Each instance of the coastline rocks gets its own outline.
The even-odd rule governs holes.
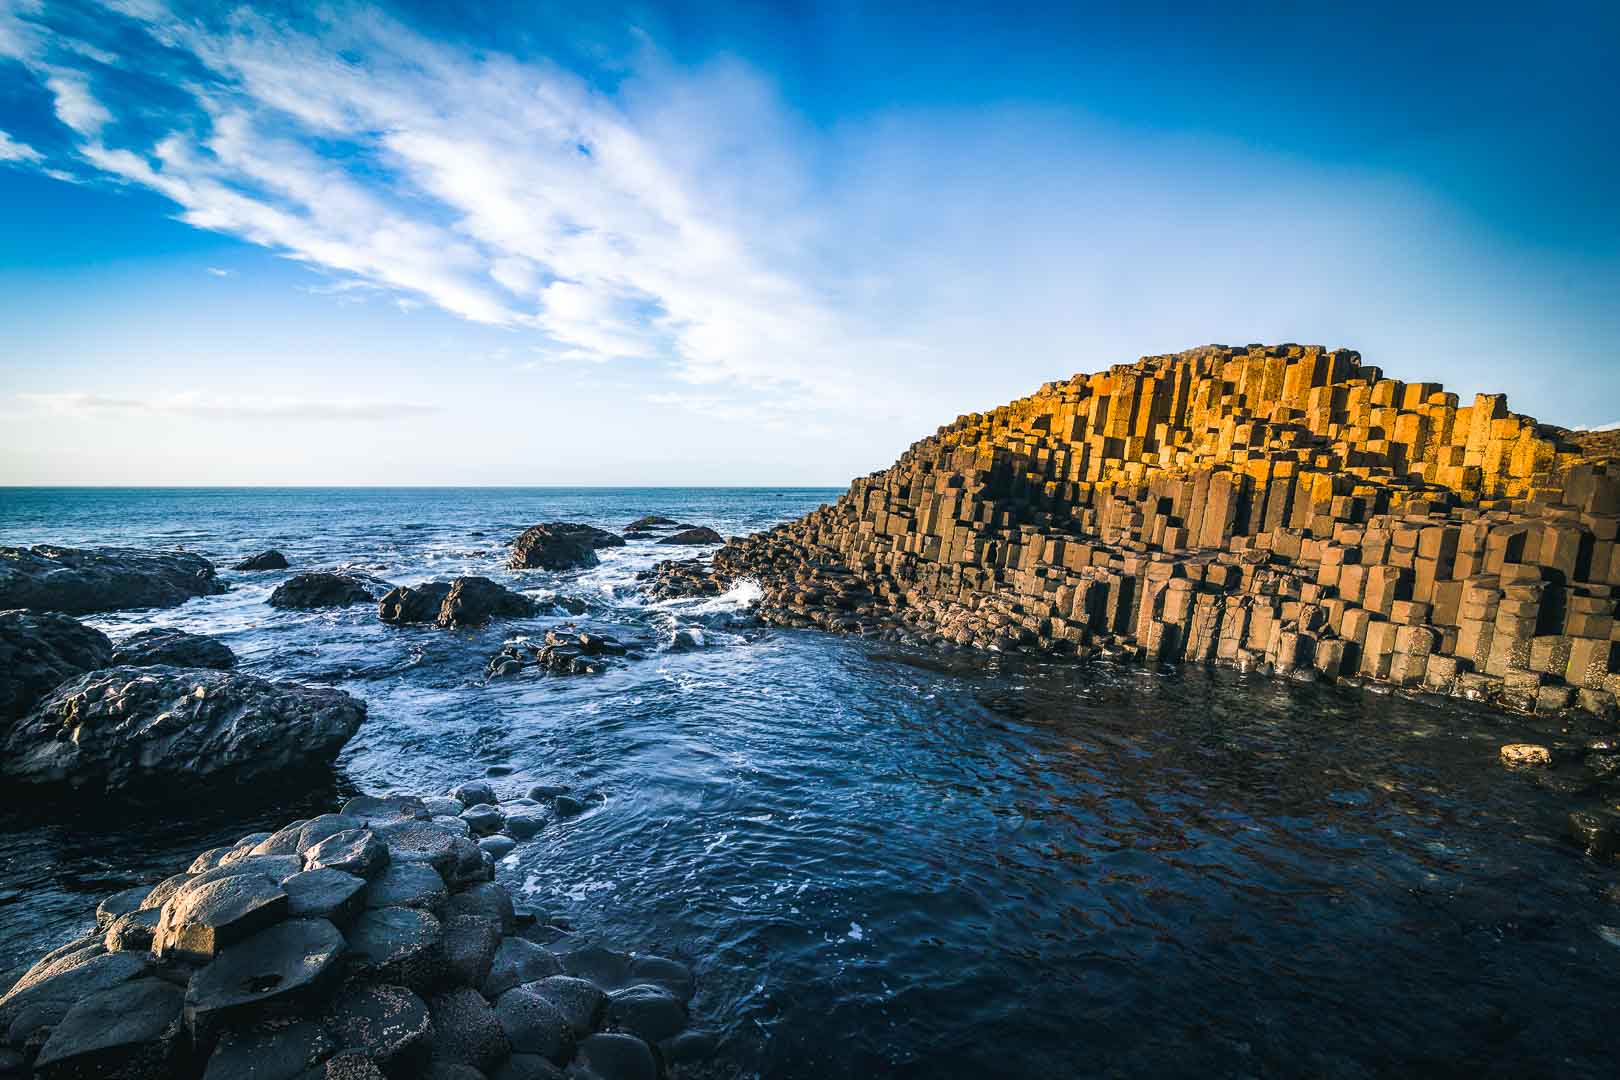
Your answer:
[[[622,530],[625,535],[629,535],[678,526],[678,524],[674,519],[657,515],[646,515],[631,522]]]
[[[598,549],[625,545],[623,538],[601,529],[579,523],[553,522],[535,525],[523,532],[513,543],[507,566],[512,569],[533,569],[562,570],[595,566],[599,561],[596,553]]]
[[[67,616],[54,612],[0,611],[0,723],[24,716],[42,697],[65,680],[110,664],[113,648],[106,635]]]
[[[432,623],[443,629],[479,627],[494,618],[519,618],[535,614],[540,607],[533,599],[481,576],[463,576],[449,583],[432,582],[421,585],[394,588],[379,601],[379,617],[383,622],[395,625]]]
[[[365,718],[365,704],[343,692],[206,669],[116,667],[94,671],[57,687],[0,740],[0,777],[16,785],[66,788],[83,793],[171,794],[182,792],[190,799],[202,788],[223,780],[245,783],[329,763]]]
[[[690,527],[656,541],[664,545],[689,545],[722,544],[726,541],[724,537],[712,528],[704,527]]]
[[[262,571],[287,569],[289,565],[284,555],[279,550],[271,549],[249,557],[233,565],[232,569],[238,571]]]
[[[376,602],[393,587],[367,574],[353,571],[330,572],[320,571],[296,574],[275,588],[266,602],[272,606],[290,609],[308,609]]]
[[[486,664],[486,677],[493,678],[517,673],[526,668],[536,668],[558,675],[601,673],[609,666],[609,657],[625,656],[629,649],[613,637],[582,632],[573,633],[551,630],[544,635],[543,643],[537,645],[529,641],[509,642]]]
[[[189,553],[168,553],[116,548],[78,549],[36,544],[33,548],[0,547],[0,608],[24,608],[76,615],[124,609],[173,607],[195,597],[225,592],[211,561]]]
[[[171,628],[154,628],[141,631],[119,641],[116,645],[108,666],[127,666],[131,667],[164,666],[229,670],[235,668],[236,656],[229,647],[211,638]]]
[[[437,621],[444,602],[451,589],[451,584],[442,582],[430,582],[421,585],[396,587],[383,596],[379,602],[378,614],[381,621],[394,625],[433,623]]]

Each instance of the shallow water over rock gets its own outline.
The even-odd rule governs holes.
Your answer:
[[[571,922],[577,937],[683,958],[695,969],[694,1023],[720,1033],[718,1075],[1148,1075],[1607,1074],[1613,1057],[1607,1020],[1620,1000],[1620,907],[1608,897],[1620,875],[1584,858],[1561,838],[1575,771],[1507,773],[1497,761],[1501,744],[1545,738],[1537,722],[1412,701],[1193,670],[1176,674],[906,650],[809,632],[761,631],[740,618],[746,595],[650,606],[634,592],[633,572],[671,553],[650,536],[599,552],[599,567],[562,573],[504,569],[509,541],[536,521],[573,520],[616,529],[647,513],[741,533],[805,511],[833,492],[493,491],[7,492],[0,496],[0,543],[184,545],[213,559],[233,591],[162,611],[118,613],[89,620],[115,639],[153,625],[218,636],[251,674],[338,686],[368,701],[368,719],[340,757],[332,785],[241,808],[144,817],[83,804],[0,819],[0,946],[15,964],[73,935],[98,899],[124,885],[181,871],[194,852],[297,817],[332,810],[349,791],[442,790],[505,765],[489,782],[506,798],[548,783],[579,797],[580,813],[555,820],[500,862],[500,880]],[[567,595],[586,607],[466,630],[385,626],[371,606],[283,612],[263,601],[290,574],[347,563],[399,585],[480,574],[541,599]],[[566,625],[619,638],[633,653],[597,675],[532,672],[486,681],[485,664],[507,641]],[[222,568],[270,546],[287,553],[287,571],[233,572]]]

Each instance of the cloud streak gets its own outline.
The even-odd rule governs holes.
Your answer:
[[[16,399],[32,410],[57,417],[76,418],[116,415],[144,417],[179,416],[209,419],[252,419],[330,422],[395,420],[442,413],[441,406],[417,402],[359,400],[355,399],[317,400],[283,398],[247,399],[197,393],[189,393],[157,397],[123,397],[90,392],[15,394]]]

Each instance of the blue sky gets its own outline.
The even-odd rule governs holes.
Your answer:
[[[1620,89],[1620,20],[1611,4],[1530,11],[1363,6],[1330,16],[1254,4],[1211,15],[1165,6],[818,4],[545,5],[204,5],[155,0],[0,0],[0,483],[554,483],[843,484],[960,413],[997,405],[1056,377],[1209,342],[1299,341],[1357,348],[1397,377],[1507,393],[1514,409],[1572,427],[1620,421]]]

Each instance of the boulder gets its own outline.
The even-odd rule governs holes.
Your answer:
[[[257,873],[242,873],[206,880],[202,875],[181,887],[163,906],[153,939],[153,954],[166,961],[178,960],[204,964],[226,947],[282,920],[288,913],[288,896],[278,885]]]
[[[216,569],[208,560],[193,554],[144,551],[118,548],[77,549],[35,544],[32,548],[0,547],[0,609],[23,608],[77,615],[124,609],[174,607],[195,597],[222,593],[226,587],[216,579]]]
[[[507,565],[512,569],[534,569],[559,570],[595,566],[599,561],[596,555],[598,549],[623,545],[625,541],[620,537],[601,529],[578,523],[554,522],[536,525],[526,530],[514,541]]]
[[[710,527],[694,527],[682,530],[660,539],[656,542],[666,545],[689,545],[724,544],[724,537]]]
[[[26,715],[39,699],[64,681],[110,663],[113,647],[106,635],[67,616],[55,613],[13,610],[0,612],[0,724]]]
[[[451,790],[450,797],[456,799],[465,807],[481,804],[493,804],[498,801],[492,785],[485,781],[480,780],[461,784]]]
[[[18,786],[67,788],[80,793],[136,793],[195,798],[199,792],[226,780],[244,784],[329,764],[366,716],[364,703],[339,690],[271,681],[239,673],[202,669],[114,667],[87,673],[56,688],[0,739],[0,777]]]
[[[486,916],[469,914],[447,916],[443,924],[443,945],[449,982],[453,985],[478,987],[483,985],[488,976],[501,939],[501,929],[498,920]]]
[[[271,606],[292,609],[308,609],[376,602],[393,587],[369,575],[353,571],[338,572],[306,572],[295,575],[275,588],[267,601]]]
[[[574,1041],[571,1026],[561,1010],[549,999],[520,986],[508,990],[495,1001],[495,1015],[513,1052],[537,1054],[559,1064],[567,1059]]]
[[[379,617],[383,622],[396,625],[433,623],[437,621],[445,600],[451,589],[451,584],[442,582],[431,582],[420,585],[395,587],[379,600]]]
[[[609,1026],[632,1033],[651,1043],[672,1037],[684,1028],[687,1022],[687,1010],[683,1002],[662,987],[644,984],[627,987],[610,994],[607,1013]]]
[[[599,1033],[583,1039],[578,1047],[577,1066],[584,1076],[601,1078],[605,1080],[658,1080],[659,1066],[652,1050],[644,1041],[632,1035],[617,1033]]]
[[[537,606],[534,600],[504,587],[487,578],[474,576],[457,578],[452,584],[437,618],[437,625],[443,628],[453,628],[479,626],[494,618],[517,618],[534,614]]]
[[[271,1018],[259,1024],[224,1030],[209,1060],[202,1080],[293,1080],[317,1065],[339,1048],[332,1036],[313,1021],[296,1021],[289,1023],[284,1018]]]
[[[323,917],[339,926],[347,926],[365,907],[367,884],[364,878],[333,868],[324,867],[297,873],[279,883],[288,896],[288,917]]]
[[[487,998],[494,1000],[511,988],[563,973],[561,963],[550,951],[523,938],[513,936],[502,939],[494,957],[489,974],[480,989]]]
[[[572,633],[548,629],[540,645],[525,639],[509,642],[486,664],[486,677],[494,678],[519,672],[526,668],[534,668],[560,675],[601,673],[611,664],[608,658],[626,655],[630,650],[613,637],[585,632]]]
[[[671,527],[679,524],[673,519],[657,515],[648,515],[637,519],[628,524],[622,531],[627,534]]]
[[[108,952],[129,951],[145,952],[153,947],[157,928],[161,918],[161,908],[132,911],[118,917],[107,928],[103,944]]]
[[[0,999],[0,1030],[9,1029],[24,1009],[44,1005],[57,1005],[63,1012],[89,994],[118,985],[148,973],[152,965],[147,954],[132,952],[107,953],[98,943],[63,954],[50,954],[30,968]]]
[[[361,1051],[365,1057],[390,1073],[414,1075],[418,1067],[425,1062],[432,1035],[427,1004],[415,993],[402,986],[350,984],[339,993],[326,1012],[323,1025],[341,1047]]]
[[[231,649],[217,640],[172,628],[153,628],[139,632],[118,642],[111,657],[110,666],[144,667],[160,665],[178,667],[229,670],[235,667],[237,658]]]
[[[286,920],[224,949],[212,962],[197,970],[188,981],[185,1003],[186,1017],[194,1032],[210,1031],[219,1023],[233,1023],[256,1016],[269,1007],[288,1007],[318,997],[338,971],[338,961],[345,949],[344,936],[328,921],[316,918]]]
[[[173,1065],[184,1048],[181,1019],[184,993],[180,987],[159,978],[140,978],[90,994],[73,1006],[52,1032],[34,1063],[36,1075],[44,1078],[100,1076],[117,1077],[127,1080],[165,1080],[174,1074]]]
[[[607,1004],[607,997],[595,984],[581,978],[557,975],[524,984],[524,988],[549,1000],[561,1011],[576,1038],[583,1038],[599,1025]]]
[[[289,565],[285,557],[279,550],[270,549],[248,557],[233,565],[232,569],[239,571],[262,571],[287,569]]]
[[[430,864],[415,862],[393,862],[372,880],[366,891],[366,907],[371,908],[394,907],[411,907],[442,915],[449,896],[444,880]]]
[[[376,877],[392,862],[389,848],[369,829],[355,829],[333,834],[307,850],[305,854],[305,865],[310,870],[330,869],[367,879]]]
[[[437,1061],[467,1065],[488,1072],[511,1053],[506,1036],[492,1008],[478,992],[469,988],[459,988],[433,996],[429,1006],[432,1022],[432,1056]]]
[[[372,980],[406,986],[421,993],[440,983],[448,967],[442,941],[442,925],[432,914],[413,908],[390,907],[366,910],[357,920],[348,937],[356,970]]]
[[[473,885],[453,895],[448,902],[447,911],[450,916],[471,915],[490,918],[495,921],[503,934],[510,934],[516,926],[515,908],[510,891],[505,886],[492,882],[486,882]]]

